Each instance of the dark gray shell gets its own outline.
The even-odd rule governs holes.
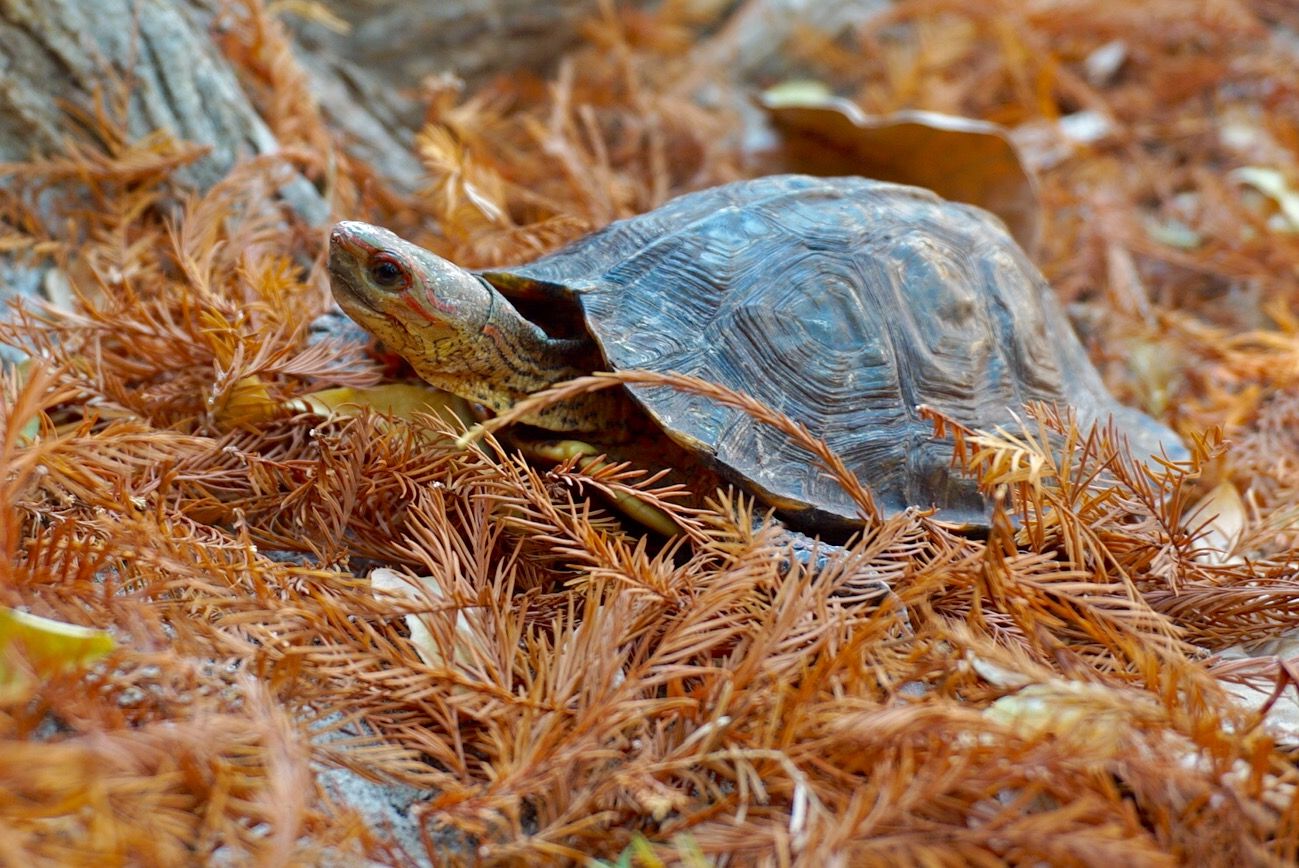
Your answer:
[[[1085,424],[1113,415],[1137,454],[1185,455],[1177,436],[1143,414],[1115,403],[1083,351],[1046,282],[994,216],[976,208],[944,201],[926,190],[862,179],[776,176],[726,185],[677,198],[652,212],[620,222],[511,273],[513,279],[553,284],[577,300],[610,368],[684,372],[739,390],[799,420],[832,448],[871,490],[885,513],[938,505],[945,520],[977,525],[987,522],[987,506],[972,481],[950,473],[951,443],[933,439],[931,423],[918,418],[917,405],[929,404],[974,429],[1014,424],[1010,413],[1032,400],[1069,404]],[[632,394],[671,437],[699,453],[730,479],[814,528],[857,521],[857,507],[808,454],[768,426],[704,398],[666,388],[631,387]]]

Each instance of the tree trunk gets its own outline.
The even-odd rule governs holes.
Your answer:
[[[6,85],[0,89],[0,161],[15,161],[58,151],[66,140],[86,135],[75,112],[93,114],[119,83],[129,85],[130,97],[124,119],[129,136],[142,137],[162,127],[182,139],[212,148],[210,154],[184,171],[180,177],[201,190],[219,179],[243,156],[275,152],[279,143],[248,97],[212,35],[222,24],[222,16],[240,13],[240,7],[196,0],[0,0],[0,56]],[[596,0],[564,0],[540,4],[527,0],[426,0],[397,4],[375,0],[331,0],[326,6],[350,27],[340,34],[315,21],[288,18],[301,46],[297,55],[311,75],[310,88],[331,121],[347,135],[356,151],[401,189],[418,183],[419,167],[410,152],[411,135],[420,118],[416,91],[423,77],[446,70],[471,80],[508,68],[543,65],[574,41],[579,23],[596,10]],[[325,220],[323,202],[305,183],[288,191],[290,202],[312,220]]]

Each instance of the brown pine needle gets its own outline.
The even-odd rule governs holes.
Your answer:
[[[740,54],[763,4],[606,4],[548,82],[521,72],[465,90],[434,80],[417,147],[428,185],[404,198],[341,147],[273,10],[254,0],[225,8],[214,34],[283,149],[246,162],[200,196],[182,178],[203,150],[166,134],[130,135],[130,88],[113,82],[64,153],[0,169],[0,252],[38,270],[52,297],[4,318],[0,338],[32,361],[0,376],[0,606],[112,634],[109,658],[46,674],[18,641],[1,651],[0,852],[19,864],[350,863],[524,864],[622,860],[778,865],[1293,864],[1299,851],[1290,634],[1299,624],[1299,353],[1299,246],[1282,204],[1295,186],[1293,52],[1275,32],[1299,25],[1284,3],[904,3],[840,36],[790,29],[766,61]],[[1193,455],[1186,464],[1132,457],[1115,430],[1035,405],[1002,431],[968,431],[936,418],[958,446],[955,471],[979,479],[1000,508],[986,533],[964,534],[923,513],[881,519],[866,487],[799,424],[736,392],[680,376],[628,370],[560,384],[467,434],[436,417],[295,413],[313,391],[403,376],[361,344],[309,338],[310,323],[330,306],[321,227],[304,226],[279,197],[287,180],[307,177],[340,215],[391,225],[468,267],[523,261],[678,193],[785,166],[780,155],[744,151],[740,68],[753,62],[759,76],[809,75],[873,113],[916,106],[1007,123],[1041,175],[1046,231],[1041,263],[1114,392],[1179,427]],[[815,570],[796,559],[760,504],[736,492],[614,461],[538,467],[490,436],[533,408],[590,390],[678,387],[749,414],[801,445],[861,506],[863,530]],[[404,846],[344,801],[333,775],[415,788]],[[1231,561],[1206,556],[1212,522],[1191,508],[1220,483],[1239,493]],[[644,537],[608,507],[616,496],[640,497],[685,530],[668,543]],[[409,594],[368,578],[379,565],[402,577]],[[1271,172],[1273,196],[1246,181]]]

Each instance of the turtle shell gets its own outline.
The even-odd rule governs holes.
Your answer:
[[[911,507],[938,507],[943,519],[974,526],[986,524],[989,508],[972,481],[950,471],[952,444],[933,437],[933,426],[916,412],[927,404],[976,429],[1013,424],[1012,412],[1035,400],[1072,405],[1084,425],[1113,416],[1137,454],[1185,454],[1175,434],[1153,420],[1114,401],[1086,356],[1046,282],[996,218],[980,209],[943,200],[922,189],[856,178],[770,176],[684,195],[651,212],[618,222],[553,254],[509,272],[483,275],[503,286],[543,286],[575,301],[610,368],[688,373],[745,393],[800,421],[829,445],[872,491],[886,515]],[[670,388],[631,386],[629,392],[667,434],[801,526],[819,529],[860,523],[856,505],[811,456],[775,429],[709,399]]]

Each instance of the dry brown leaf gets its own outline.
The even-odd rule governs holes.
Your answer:
[[[779,134],[779,149],[769,162],[773,171],[801,172],[824,176],[858,175],[929,188],[947,199],[978,205],[1003,219],[1013,237],[1032,257],[1037,255],[1041,232],[1041,207],[1036,181],[1019,156],[1016,147],[1000,126],[983,121],[920,111],[905,111],[883,116],[868,116],[854,102],[808,89],[792,89],[787,86],[769,89],[760,98]]]
[[[881,112],[921,103],[1014,126],[1104,118],[1106,130],[1044,169],[1047,273],[1068,301],[1112,387],[1131,396],[1149,361],[1133,364],[1128,347],[1156,357],[1163,407],[1193,448],[1187,465],[1133,461],[1112,429],[1081,431],[1068,415],[1030,407],[1024,431],[967,433],[959,472],[981,475],[1006,506],[985,536],[962,535],[918,513],[872,522],[826,569],[805,570],[749,499],[697,483],[670,490],[618,467],[534,467],[499,444],[455,449],[456,427],[432,414],[288,413],[303,394],[375,382],[354,348],[306,343],[306,325],[326,302],[320,235],[283,213],[272,159],[251,162],[190,207],[171,174],[196,152],[161,135],[137,142],[91,118],[97,144],[14,170],[0,187],[1,247],[56,261],[69,284],[68,309],[18,314],[0,333],[42,362],[25,379],[0,373],[0,554],[0,604],[113,631],[113,665],[27,682],[0,720],[0,823],[5,855],[24,864],[177,864],[211,853],[241,864],[411,863],[423,850],[448,863],[535,864],[638,857],[754,864],[1176,864],[1209,854],[1223,864],[1294,864],[1299,857],[1294,749],[1270,720],[1294,693],[1273,659],[1205,659],[1205,651],[1275,637],[1271,652],[1287,656],[1299,618],[1298,332],[1299,242],[1273,225],[1278,206],[1223,169],[1286,164],[1299,94],[1284,41],[1265,38],[1285,4],[958,3],[902,3],[836,42],[812,33],[798,57],[836,89]],[[367,168],[337,153],[328,178],[339,214],[414,230],[475,265],[526,259],[614,218],[743,174],[722,74],[701,103],[674,54],[698,25],[673,1],[648,11],[605,8],[595,44],[573,53],[550,84],[516,76],[429,112],[459,151],[431,153],[428,195],[397,202]],[[251,0],[222,33],[278,136],[324,159],[333,146],[280,28]],[[396,820],[412,824],[412,854],[384,845],[370,823],[321,791],[320,768],[409,785],[428,797]],[[1200,474],[1249,492],[1242,562],[1207,563],[1183,518],[1200,496]],[[590,493],[635,492],[670,514],[688,537],[662,546],[627,530]],[[377,563],[430,580],[440,593],[401,600],[356,577]],[[275,412],[222,434],[207,397]],[[1172,247],[1148,226],[1184,225],[1200,243]],[[422,660],[405,615],[416,614],[439,652]],[[1127,47],[1119,66],[1094,60],[1116,38]],[[1146,299],[1115,308],[1115,279]],[[886,606],[862,587],[883,580],[894,590]],[[1256,690],[1248,708],[1230,698],[1238,683]],[[458,170],[474,189],[444,188]],[[322,409],[357,394],[325,392]]]

